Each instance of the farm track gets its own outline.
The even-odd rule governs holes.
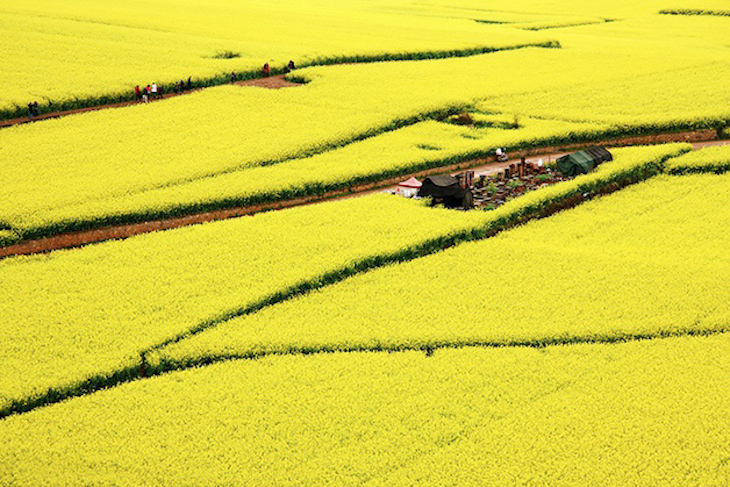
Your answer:
[[[493,156],[469,160],[459,163],[406,174],[382,180],[355,185],[347,188],[319,194],[243,207],[234,207],[212,211],[201,212],[179,217],[175,217],[60,234],[49,237],[24,241],[0,248],[0,258],[21,255],[28,255],[84,246],[109,240],[123,239],[142,234],[213,221],[250,215],[265,211],[277,210],[367,195],[373,192],[391,188],[399,182],[410,177],[423,177],[428,175],[450,173],[466,169],[474,169],[476,176],[487,175],[497,172],[514,163],[519,162],[519,157],[536,157],[548,160],[562,156],[567,151],[595,145],[597,141],[583,143],[567,144],[559,146],[539,147],[513,153],[516,158],[506,162],[498,163]],[[616,147],[671,142],[692,142],[695,150],[710,145],[729,144],[730,140],[713,140],[716,132],[709,130],[701,131],[663,134],[638,137],[626,137],[607,140],[602,143],[609,147]],[[274,84],[272,78],[251,81],[267,81]]]
[[[134,101],[122,102],[88,107],[64,111],[54,112],[43,114],[34,118],[34,121],[39,121],[58,118],[81,113],[123,107],[140,104],[142,102]],[[271,89],[279,89],[291,87],[301,86],[301,83],[294,83],[286,80],[284,74],[262,78],[258,78],[236,82],[235,84],[241,86],[250,86]],[[4,128],[23,124],[34,123],[26,117],[4,120],[0,121],[0,128]],[[149,103],[153,103],[203,90],[204,88],[194,88],[196,89],[187,90],[182,93],[169,93],[164,95],[161,100],[156,100]]]
[[[390,62],[426,60],[465,57],[522,49],[530,47],[536,48],[555,49],[562,48],[557,41],[538,42],[498,48],[483,47],[452,51],[437,51],[426,53],[416,53],[375,57],[358,57],[324,60],[310,65],[300,66],[300,69],[310,67],[355,64],[364,64],[378,62]],[[67,116],[84,112],[129,106],[141,103],[140,101],[131,100],[122,102],[95,105],[76,109],[46,113],[37,116],[31,121],[27,116],[11,119],[0,120],[0,129],[17,125]],[[264,76],[259,73],[238,73],[247,79],[233,83],[240,86],[251,86],[272,89],[280,89],[289,87],[300,86],[304,84],[287,81],[285,77],[287,73]],[[197,87],[186,90],[181,93],[171,92],[164,95],[161,99],[167,99],[212,87],[230,84],[218,82],[204,87]]]
[[[427,242],[405,253],[399,252],[365,260],[352,267],[335,270],[266,296],[258,301],[213,320],[206,320],[175,337],[170,338],[140,351],[140,361],[136,364],[102,373],[65,388],[52,388],[37,396],[17,399],[7,407],[0,410],[0,420],[6,417],[25,413],[72,398],[85,396],[132,381],[232,360],[259,360],[270,356],[384,352],[389,353],[413,351],[424,352],[428,358],[437,350],[468,348],[539,348],[583,344],[612,344],[633,341],[685,336],[706,336],[730,332],[727,326],[706,329],[686,328],[635,333],[615,333],[599,336],[564,336],[551,339],[532,339],[508,341],[480,340],[456,340],[403,344],[398,343],[372,345],[366,344],[341,346],[336,344],[311,347],[291,347],[284,350],[262,350],[228,354],[203,356],[198,358],[168,359],[159,355],[151,365],[147,359],[167,346],[189,338],[237,317],[256,313],[264,309],[337,283],[356,275],[393,263],[406,262],[439,252],[464,242],[487,239],[532,220],[546,218],[561,211],[573,208],[592,198],[609,194],[636,183],[637,179],[631,178],[610,184],[589,193],[578,192],[548,205],[531,214],[527,214],[484,232],[467,231],[444,240],[440,239]],[[695,144],[695,148],[730,143],[730,141],[709,141]]]

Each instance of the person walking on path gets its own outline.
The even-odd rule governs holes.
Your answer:
[[[32,106],[33,108],[33,112],[34,116],[38,117],[40,114],[39,109],[39,105],[37,101],[34,101]]]
[[[156,84],[157,83],[152,83],[151,88],[151,93],[152,99],[157,99],[158,97],[158,88]]]
[[[290,60],[287,67],[289,73],[290,72],[294,70],[295,70],[295,65],[293,60]]]
[[[270,74],[270,67],[269,63],[265,63],[263,67],[261,72],[264,77],[268,77]]]
[[[34,114],[33,103],[31,102],[32,103],[28,103],[27,107],[28,109],[28,113],[29,121],[33,121]]]
[[[149,91],[148,87],[145,87],[143,90],[142,99],[144,103],[148,103],[149,99]]]
[[[187,80],[187,90],[191,90],[192,88],[192,83],[191,78],[190,76]]]
[[[237,78],[235,72],[231,72],[230,77],[231,83],[235,83]]]
[[[177,87],[178,91],[180,94],[184,93],[185,89],[185,84],[183,80],[184,79],[180,79]]]
[[[142,93],[139,85],[136,85],[135,90],[135,94],[136,100],[137,102],[141,101],[142,97]]]

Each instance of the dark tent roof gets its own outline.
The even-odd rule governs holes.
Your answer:
[[[469,189],[463,188],[459,185],[459,181],[456,177],[445,175],[440,176],[431,176],[424,179],[418,193],[418,197],[431,197],[442,202],[447,207],[457,208],[461,207],[465,208],[469,208],[473,207],[473,195]]]
[[[611,153],[602,147],[593,147],[588,149],[564,156],[557,159],[556,162],[558,171],[565,176],[575,176],[581,174],[585,174],[591,171],[601,163],[613,160]]]
[[[456,195],[462,192],[463,188],[460,187],[458,179],[452,176],[446,175],[441,175],[437,176],[431,176],[424,179],[418,195],[422,197],[437,197],[437,198]]]

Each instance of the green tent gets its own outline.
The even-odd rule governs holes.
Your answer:
[[[575,176],[588,173],[601,163],[613,160],[611,153],[602,147],[593,147],[588,149],[564,156],[557,159],[556,162],[558,171],[564,176]]]

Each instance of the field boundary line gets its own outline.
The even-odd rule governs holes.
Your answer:
[[[323,354],[378,353],[393,353],[422,352],[427,357],[432,357],[435,352],[441,350],[456,350],[469,348],[502,349],[512,348],[541,349],[579,345],[608,345],[686,337],[707,337],[721,335],[730,332],[730,325],[725,325],[712,329],[700,329],[684,328],[676,330],[663,330],[653,333],[621,333],[611,336],[580,336],[538,340],[515,340],[499,341],[489,340],[441,341],[430,343],[407,345],[388,344],[356,345],[345,347],[291,347],[285,350],[259,351],[237,354],[219,354],[185,360],[161,360],[155,365],[149,365],[142,355],[140,364],[122,368],[110,374],[95,376],[77,385],[73,391],[51,388],[45,394],[29,400],[17,400],[7,408],[0,410],[0,425],[3,419],[53,405],[68,399],[89,395],[135,381],[236,360],[262,360],[270,357],[318,355]]]
[[[73,397],[81,396],[137,379],[147,377],[152,369],[148,366],[147,356],[167,346],[189,338],[235,318],[255,313],[265,308],[278,304],[343,281],[356,275],[363,274],[390,264],[407,262],[439,252],[462,243],[487,239],[533,220],[545,218],[564,210],[576,207],[585,201],[614,192],[662,173],[663,163],[685,151],[660,156],[656,159],[647,161],[641,165],[613,175],[606,175],[606,179],[577,185],[565,193],[551,200],[540,201],[526,208],[519,208],[498,219],[488,221],[481,225],[431,239],[409,248],[386,254],[376,255],[359,260],[350,265],[324,273],[268,295],[246,306],[234,308],[203,321],[181,333],[140,351],[140,363],[90,378],[85,381],[62,388],[51,388],[45,392],[30,398],[13,400],[9,406],[0,410],[0,419],[12,415],[26,412]]]
[[[273,199],[267,192],[258,196],[259,200],[252,198],[247,201],[224,201],[206,205],[196,204],[141,214],[118,215],[96,220],[79,220],[68,223],[66,228],[59,229],[58,225],[36,231],[30,238],[22,238],[4,245],[0,240],[0,259],[20,255],[29,255],[85,246],[110,240],[124,239],[142,234],[242,216],[247,216],[266,211],[278,210],[345,198],[367,193],[395,185],[404,178],[446,173],[487,165],[494,164],[495,170],[502,167],[491,153],[483,152],[479,154],[469,154],[462,161],[452,157],[455,162],[443,165],[429,163],[420,168],[410,168],[404,171],[390,171],[371,180],[349,181],[323,186],[302,194],[284,195],[277,193]],[[686,132],[671,132],[660,134],[636,135],[599,140],[587,137],[580,141],[562,143],[548,142],[554,145],[538,145],[520,149],[508,148],[515,157],[527,156],[544,157],[569,150],[575,150],[598,144],[617,147],[673,142],[699,142],[715,140],[715,131],[709,129]],[[23,230],[13,228],[17,233]]]
[[[418,51],[407,53],[385,53],[369,55],[353,55],[316,58],[302,63],[296,70],[314,67],[350,64],[367,64],[381,62],[419,61],[465,57],[529,48],[561,49],[560,41],[555,40],[530,42],[501,47],[486,46],[448,50]],[[127,106],[138,104],[131,83],[130,89],[123,92],[110,93],[74,100],[49,100],[50,105],[41,105],[39,115],[35,116],[35,120],[39,121],[63,117],[80,113]],[[176,92],[177,82],[157,84],[164,94],[163,99],[186,94],[206,88],[231,84],[231,72],[227,72],[191,80],[191,86],[180,93]],[[285,67],[271,67],[270,76],[263,76],[258,69],[235,71],[237,83],[261,81],[261,86],[272,88],[263,81],[273,78],[286,76],[288,80],[296,84],[307,84],[294,74],[288,73]],[[0,129],[30,122],[25,108],[17,104],[14,109],[0,110]],[[54,110],[57,105],[61,110]]]

